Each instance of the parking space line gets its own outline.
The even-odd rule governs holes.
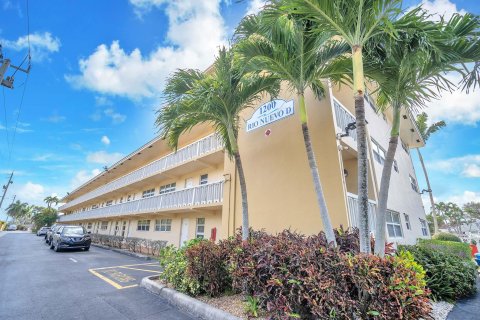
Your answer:
[[[156,273],[163,273],[160,271],[156,270],[142,269],[138,268],[134,268],[123,266],[119,266],[118,268],[134,270],[149,272]]]
[[[125,287],[123,287],[119,284],[112,280],[104,276],[97,272],[92,269],[89,269],[89,273],[90,272],[94,275],[108,283],[113,286],[117,289],[122,289]],[[134,286],[136,286],[135,284]]]
[[[99,270],[115,268],[122,267],[126,267],[141,266],[156,265],[160,265],[156,262],[154,263],[150,263],[138,264],[126,265],[114,266],[106,267],[94,268],[94,270]]]
[[[78,262],[78,261],[72,258],[69,258],[70,260],[76,263]]]

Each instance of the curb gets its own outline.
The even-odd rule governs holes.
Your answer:
[[[91,246],[93,246],[107,250],[109,250],[122,254],[133,257],[145,260],[148,261],[153,259],[149,256],[144,255],[142,254],[131,252],[130,251],[116,248],[113,248],[99,244],[91,243]]]
[[[242,320],[222,310],[218,309],[196,299],[160,284],[157,282],[158,276],[150,276],[142,279],[140,286],[157,295],[167,300],[171,304],[188,313],[200,319],[207,320]]]

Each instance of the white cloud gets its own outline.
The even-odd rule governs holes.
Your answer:
[[[29,129],[26,128],[31,125],[29,124],[22,124],[20,121],[17,125],[16,130],[17,133],[26,133],[33,132],[33,130]],[[0,124],[0,130],[4,130],[15,131],[15,127],[9,126],[11,127],[7,129],[6,127]]]
[[[51,52],[58,52],[61,45],[59,38],[52,36],[52,34],[48,32],[42,33],[36,32],[31,34],[29,39],[30,43],[32,60],[39,62],[47,58]],[[3,45],[6,48],[11,49],[17,51],[27,51],[29,46],[28,45],[28,36],[22,36],[14,41],[2,39]]]
[[[246,15],[257,14],[258,12],[262,10],[262,9],[265,5],[266,1],[264,0],[251,0],[248,5],[247,8]]]
[[[432,20],[439,20],[441,16],[448,20],[455,13],[465,14],[467,12],[464,10],[458,10],[456,4],[455,4],[448,0],[423,0],[421,3],[422,7],[426,10],[431,14],[433,14]]]
[[[144,54],[138,49],[128,52],[122,49],[118,41],[113,41],[110,45],[102,44],[89,56],[79,61],[80,75],[65,75],[66,80],[74,87],[89,89],[100,93],[127,97],[131,99],[154,98],[159,96],[163,87],[165,79],[174,69],[184,67],[205,69],[213,62],[215,53],[220,45],[226,44],[226,27],[220,13],[220,0],[186,1],[160,1],[130,0],[136,9],[145,11],[163,5],[168,19],[168,29],[166,39],[167,45],[158,47],[148,54]]]
[[[108,117],[111,118],[113,124],[119,124],[125,121],[127,117],[125,115],[115,112],[114,109],[110,108],[104,110],[104,114]]]
[[[462,207],[465,203],[472,202],[480,202],[480,192],[469,191],[467,190],[461,194],[453,195],[446,198],[445,202],[452,202],[457,204]]]
[[[24,202],[28,202],[30,204],[41,204],[46,196],[46,191],[44,185],[38,184],[28,181],[26,184],[22,185],[17,189],[15,193],[18,199]]]
[[[141,18],[143,14],[147,13],[152,10],[152,8],[156,7],[160,7],[162,5],[167,1],[164,0],[130,0],[130,3],[134,6],[134,10],[138,17]]]
[[[123,158],[124,155],[120,153],[109,153],[105,151],[96,151],[98,152],[93,152],[88,154],[87,157],[87,162],[101,164],[106,165],[110,165],[118,161]]]
[[[62,122],[66,120],[66,118],[67,117],[63,116],[57,114],[54,114],[45,119],[47,121],[53,123],[58,123]]]
[[[111,142],[109,138],[107,137],[109,136],[104,136],[106,135],[102,136],[101,141],[103,144],[107,146],[110,145]]]
[[[71,181],[71,186],[72,190],[78,187],[84,183],[88,181],[95,176],[101,173],[101,170],[97,169],[94,169],[90,171],[85,170],[81,170],[75,174],[74,178]]]
[[[96,96],[95,99],[95,104],[98,106],[111,106],[113,103],[107,97],[103,96]]]
[[[458,174],[468,178],[480,178],[480,154],[473,154],[460,157],[455,157],[447,159],[443,159],[431,162],[427,165],[430,169],[440,171],[447,173]]]
[[[51,154],[42,154],[44,155],[39,155],[32,158],[31,159],[32,161],[43,162],[50,160],[55,155]]]

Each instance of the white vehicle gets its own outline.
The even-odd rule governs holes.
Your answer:
[[[6,230],[9,231],[15,231],[17,230],[17,226],[14,224],[12,224],[8,226]]]

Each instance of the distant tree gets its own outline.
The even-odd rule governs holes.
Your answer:
[[[47,196],[44,200],[44,201],[47,205],[47,208],[51,208],[52,204],[54,203],[56,205],[59,203],[60,199],[56,196]]]
[[[6,214],[13,218],[14,221],[17,221],[20,217],[26,213],[26,210],[25,210],[28,205],[27,203],[24,203],[19,200],[17,200],[17,201],[10,204],[6,209]]]
[[[463,211],[457,204],[451,202],[445,203],[446,202],[441,202],[437,204],[436,203],[435,208],[438,214],[445,222],[445,224],[449,231],[453,230],[455,232],[459,234],[462,232],[461,229],[462,224],[467,223],[468,216],[467,218]]]
[[[41,207],[38,209],[40,209],[33,217],[34,229],[37,230],[42,227],[45,226],[50,226],[56,221],[58,217],[58,213],[56,209],[52,208],[45,208]]]

